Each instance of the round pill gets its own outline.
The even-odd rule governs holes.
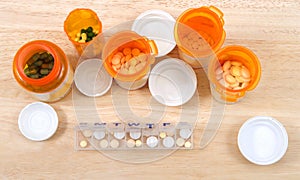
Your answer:
[[[125,132],[114,132],[114,136],[115,138],[120,140],[124,138],[125,136]]]
[[[159,138],[163,138],[162,139],[166,137],[166,133],[164,132],[160,132],[159,136],[161,137]]]
[[[142,144],[141,140],[136,140],[135,143],[136,147],[140,147]]]
[[[175,142],[173,137],[169,137],[169,136],[163,139],[163,144],[166,148],[170,148],[174,146]]]
[[[177,146],[182,147],[184,145],[185,141],[184,139],[180,138],[179,137],[176,141]]]
[[[180,132],[179,133],[181,138],[186,139],[190,137],[192,132],[191,131],[190,129],[180,129]]]
[[[105,132],[103,131],[95,131],[93,134],[93,137],[94,135],[95,139],[100,140],[104,138],[105,136]]]
[[[106,139],[102,139],[104,140],[101,140],[99,145],[100,145],[101,148],[107,148],[108,146],[108,141]]]
[[[81,141],[80,142],[80,147],[84,148],[87,147],[87,141],[83,140]]]
[[[141,136],[141,132],[130,132],[130,136],[132,139],[136,139],[135,140],[140,138]]]
[[[92,136],[93,132],[92,130],[87,129],[82,131],[83,135],[83,136],[88,138]]]
[[[127,142],[127,147],[132,148],[134,147],[136,143],[133,139],[129,139]]]
[[[158,143],[158,141],[157,137],[153,136],[151,136],[147,138],[146,142],[149,147],[152,148],[156,147]]]
[[[187,148],[191,148],[191,142],[187,141],[186,143],[185,141],[184,147]]]
[[[118,148],[119,146],[119,141],[115,139],[114,139],[110,141],[110,146],[113,148]]]

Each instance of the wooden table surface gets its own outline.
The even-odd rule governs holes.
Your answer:
[[[223,1],[190,1],[180,0],[138,1],[104,0],[92,1],[64,0],[60,1],[50,0],[42,1],[34,0],[1,0],[0,5],[0,50],[1,54],[0,67],[0,159],[0,179],[89,179],[93,178],[104,179],[158,179],[255,179],[300,179],[300,173],[300,75],[300,2],[296,0],[278,0],[261,1],[257,0],[237,1],[233,0]],[[51,139],[41,142],[33,142],[23,137],[18,128],[18,116],[21,109],[30,103],[36,101],[17,84],[12,73],[12,64],[15,53],[24,43],[37,39],[45,39],[53,42],[62,48],[72,62],[76,63],[77,56],[74,48],[63,31],[63,23],[70,10],[81,7],[94,9],[103,23],[103,31],[124,22],[133,20],[141,13],[149,9],[159,9],[167,11],[176,18],[187,8],[214,5],[223,11],[227,36],[224,46],[234,44],[243,45],[253,50],[260,60],[262,67],[262,75],[260,83],[254,91],[247,93],[246,97],[240,102],[232,105],[226,105],[222,123],[213,141],[205,149],[195,149],[190,151],[180,150],[162,159],[143,164],[126,163],[110,158],[96,151],[74,151],[74,127],[77,123],[72,98],[72,93],[60,101],[51,104],[57,112],[59,117],[59,124],[58,131]],[[247,119],[257,115],[272,116],[280,121],[286,128],[289,138],[289,146],[286,154],[278,163],[267,166],[260,166],[250,163],[241,155],[237,146],[237,134],[240,127]],[[196,129],[200,134],[204,130],[211,112],[209,104],[211,98],[207,79],[201,74],[201,70],[197,70],[201,112],[198,118]],[[132,93],[130,103],[147,108],[141,99],[143,94],[149,94],[147,87]],[[102,108],[106,110],[106,114],[113,116],[114,112],[109,103],[111,97],[109,93],[99,99]]]

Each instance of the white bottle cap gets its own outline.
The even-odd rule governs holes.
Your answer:
[[[45,140],[49,138],[56,132],[58,125],[58,119],[56,111],[49,105],[45,103],[39,102],[35,102],[26,106],[21,112],[18,119],[18,125],[21,132],[25,137],[31,140],[36,141],[41,141]]]
[[[283,125],[278,121],[271,117],[261,116],[256,116],[246,121],[242,126],[239,131],[238,138],[238,146],[241,152],[246,159],[253,163],[260,165],[267,165],[272,164],[280,160],[284,155],[287,149],[288,145],[288,136],[286,131]]]
[[[76,86],[79,91],[83,94],[90,97],[95,97],[104,95],[110,88],[112,84],[112,77],[107,73],[102,64],[102,60],[100,59],[88,59],[79,64],[75,71],[74,80]]]
[[[174,40],[174,35],[175,19],[168,13],[164,11],[154,9],[156,10],[149,10],[139,15],[134,22],[131,29],[137,33],[150,39],[155,41],[156,44],[158,49],[158,53],[156,57],[160,57],[165,55],[172,51],[176,45],[175,38]]]

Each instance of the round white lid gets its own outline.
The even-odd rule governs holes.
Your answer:
[[[22,110],[19,115],[18,121],[18,125],[21,132],[25,137],[31,140],[36,141],[42,141],[48,139],[56,132],[58,125],[58,117],[56,111],[49,105],[45,103],[39,102],[36,102],[29,104],[24,108]]]
[[[187,64],[181,60],[174,58],[169,58],[159,62],[159,63],[155,65],[150,74],[148,83],[150,92],[155,99],[162,104],[169,106],[178,106],[183,104],[187,102],[191,99],[195,92],[197,87],[197,80],[196,75],[193,69]]]
[[[100,59],[88,59],[79,64],[75,71],[74,80],[76,86],[79,91],[83,94],[90,97],[95,97],[103,95],[109,90],[112,84],[112,78],[106,71],[102,64],[102,60]]]
[[[164,11],[155,9],[153,10],[149,10],[139,15],[134,22],[131,29],[137,33],[150,39],[155,41],[156,44],[158,49],[158,53],[156,57],[160,57],[165,55],[172,51],[176,45],[176,43],[174,37],[174,33],[175,19],[168,13]]]
[[[280,160],[284,155],[287,149],[288,145],[288,136],[286,131],[283,125],[278,121],[271,117],[263,116],[258,116],[251,118],[245,122],[242,126],[239,131],[238,138],[238,146],[243,156],[251,162],[260,165],[267,165],[272,164]]]

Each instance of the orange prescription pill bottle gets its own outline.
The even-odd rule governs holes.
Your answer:
[[[96,39],[102,31],[102,24],[98,17],[96,13],[90,9],[73,9],[75,10],[71,11],[64,22],[64,30],[67,35],[69,39],[75,47],[80,56],[84,50],[92,41],[86,42],[81,42],[75,41],[76,38],[78,33],[80,33],[82,29],[87,29],[88,27],[92,27],[93,31],[97,33],[97,36],[92,39]]]
[[[123,88],[131,90],[137,89],[142,87],[146,84],[151,66],[152,63],[154,63],[155,57],[158,51],[155,42],[144,37],[132,31],[121,31],[111,36],[103,47],[102,58],[104,62],[104,66],[107,71],[115,80],[117,84]]]
[[[194,68],[200,68],[203,61],[209,59],[211,55],[215,53],[219,49],[220,49],[224,42],[226,34],[223,28],[224,25],[223,14],[219,9],[213,6],[208,7],[204,6],[199,8],[192,8],[185,11],[176,19],[174,34],[180,57]]]
[[[223,48],[216,52],[216,56],[211,59],[208,68],[208,77],[210,81],[211,92],[213,97],[217,100],[222,102],[233,103],[237,102],[239,100],[244,96],[246,92],[255,89],[260,79],[261,75],[261,66],[259,61],[255,54],[250,50],[244,47],[240,46],[228,46]]]
[[[73,80],[73,70],[70,65],[64,52],[58,46],[51,42],[43,40],[37,40],[29,42],[21,47],[17,52],[14,58],[13,65],[13,73],[16,80],[25,90],[29,92],[37,99],[41,101],[50,102],[56,101],[66,96],[71,89],[71,87]],[[54,60],[53,68],[46,76],[39,79],[34,79],[29,77],[25,74],[24,70],[27,65],[27,62],[34,54],[42,52],[46,52],[52,55]]]

